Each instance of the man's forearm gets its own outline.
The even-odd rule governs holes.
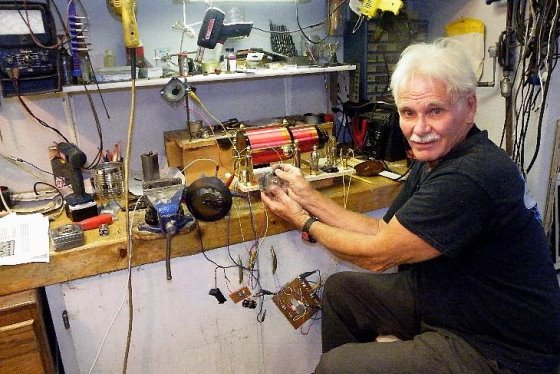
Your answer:
[[[327,197],[318,191],[314,191],[309,200],[303,206],[310,214],[316,216],[323,222],[329,225],[353,232],[374,235],[378,232],[379,224],[379,219],[374,218],[345,209],[333,200]]]

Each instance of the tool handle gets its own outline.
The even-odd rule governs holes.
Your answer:
[[[85,232],[85,230],[89,230],[97,228],[102,224],[111,224],[113,220],[113,216],[109,213],[105,213],[80,221],[75,224],[79,225]]]

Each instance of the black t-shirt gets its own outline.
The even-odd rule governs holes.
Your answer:
[[[542,373],[551,371],[558,365],[560,353],[560,291],[546,236],[534,210],[528,209],[524,203],[525,184],[517,167],[505,153],[488,139],[487,133],[474,127],[465,141],[458,146],[429,171],[425,162],[417,162],[411,171],[408,180],[383,219],[388,222],[394,215],[402,225],[441,252],[442,256],[412,265],[416,281],[418,310],[422,320],[427,325],[448,330],[461,336],[488,358],[497,361],[513,371]]]

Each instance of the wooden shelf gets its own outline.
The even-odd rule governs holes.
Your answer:
[[[318,67],[299,67],[275,69],[249,69],[245,72],[198,75],[185,77],[188,83],[213,83],[267,78],[284,77],[303,75],[327,73],[356,70],[356,65],[338,65],[340,66]],[[163,86],[172,78],[167,78],[145,79],[140,79],[136,80],[136,87],[142,87]],[[123,81],[121,82],[115,82],[98,84],[101,90],[117,90],[131,88],[131,81]],[[63,93],[82,93],[86,90],[83,85],[63,86]],[[88,90],[97,90],[96,84],[90,84],[86,86]]]

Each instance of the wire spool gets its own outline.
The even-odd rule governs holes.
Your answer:
[[[328,140],[328,134],[315,125],[305,125],[303,126],[295,126],[290,128],[293,140],[298,140],[300,152],[311,152],[313,149],[313,147],[316,143],[319,149],[323,147]]]
[[[291,157],[293,152],[292,139],[290,132],[286,126],[280,125],[276,125],[257,128],[247,129],[238,132],[236,136],[236,146],[242,156],[250,146],[253,165],[260,165],[283,161]]]
[[[312,151],[315,144],[321,149],[328,139],[328,135],[316,125],[308,125],[288,127],[283,125],[269,126],[242,130],[237,133],[236,140],[236,146],[241,155],[245,155],[245,150],[250,146],[253,165],[262,165],[287,160],[293,156],[294,147],[293,142],[298,139],[300,152],[308,152]]]
[[[94,170],[93,183],[95,191],[98,197],[113,198],[122,196],[124,187],[124,179],[123,166],[121,162],[108,162],[97,165]]]

